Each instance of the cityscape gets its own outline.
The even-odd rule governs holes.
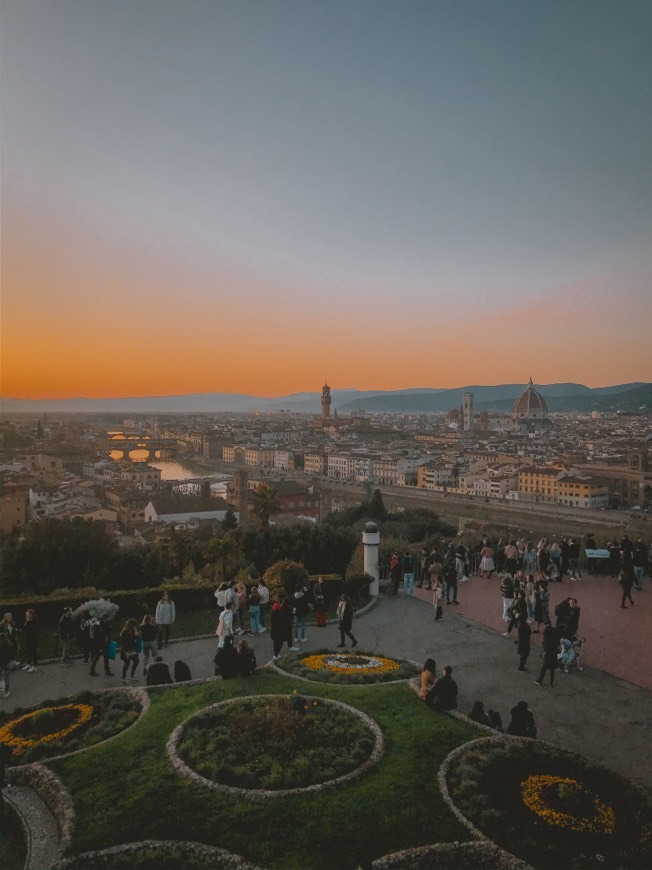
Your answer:
[[[649,648],[652,590],[652,175],[652,4],[643,0],[354,0],[0,0],[2,99],[0,466],[0,864],[4,870],[612,870],[652,868],[652,672]]]

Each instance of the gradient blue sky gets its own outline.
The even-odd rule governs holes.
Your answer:
[[[652,3],[629,0],[461,0],[421,2],[274,0],[2,0],[2,396],[139,395],[220,390],[272,395],[319,388],[325,377],[335,387],[394,389],[415,386],[452,387],[470,383],[580,381],[591,386],[652,379]]]

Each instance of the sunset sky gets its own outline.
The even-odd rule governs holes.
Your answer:
[[[34,398],[134,396],[236,391],[264,396],[319,390],[326,379],[333,388],[384,389],[568,381],[600,386],[652,379],[652,8],[648,0],[142,0],[2,0],[2,397]]]

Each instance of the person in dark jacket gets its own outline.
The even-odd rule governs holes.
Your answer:
[[[289,650],[296,652],[299,648],[292,645],[293,612],[287,597],[283,596],[280,601],[276,601],[272,607],[270,619],[271,623],[271,630],[270,634],[273,645],[273,658],[278,660],[283,643],[287,643]]]
[[[619,577],[619,584],[622,588],[621,608],[625,608],[628,606],[625,603],[626,599],[629,599],[631,605],[634,606],[634,601],[631,595],[631,592],[634,581],[634,574],[632,569],[628,570],[624,568],[620,570]]]
[[[255,653],[249,646],[245,639],[241,639],[237,647],[238,667],[238,672],[239,676],[246,677],[251,675],[256,672],[257,663]]]
[[[174,663],[174,679],[175,683],[192,680],[191,672],[187,664],[181,660],[176,660]]]
[[[327,623],[328,603],[326,585],[323,577],[321,575],[313,588],[313,599],[314,603],[317,627],[325,627]]]
[[[518,670],[523,671],[528,670],[525,666],[530,653],[531,645],[531,630],[526,617],[522,617],[518,623],[518,633],[517,652],[520,657]]]
[[[88,638],[90,661],[91,659],[90,675],[94,676],[98,676],[96,668],[101,656],[103,658],[104,670],[105,676],[114,676],[109,665],[108,647],[110,639],[111,629],[109,625],[100,621],[94,617],[89,617],[85,620]]]
[[[38,644],[40,629],[38,619],[34,610],[31,608],[25,612],[25,620],[22,631],[26,649],[26,663],[22,669],[32,673],[37,670],[38,654]]]
[[[154,659],[154,662],[147,668],[146,685],[158,685],[171,684],[173,681],[170,673],[168,664],[164,662],[161,656],[157,655]]]
[[[526,701],[519,701],[515,707],[511,709],[511,720],[507,729],[507,733],[514,736],[536,738],[537,732],[532,711],[530,710]]]
[[[357,646],[357,641],[351,632],[353,616],[353,608],[349,599],[345,594],[342,594],[337,609],[338,624],[341,641],[339,647],[345,647],[345,635],[351,639],[352,643],[352,648]]]
[[[125,624],[120,634],[121,652],[120,656],[123,663],[122,682],[125,683],[129,680],[136,681],[135,675],[139,662],[139,656],[137,648],[138,631],[135,619],[128,619]],[[129,677],[126,676],[130,668],[131,669]]]
[[[633,556],[633,567],[635,578],[636,587],[638,591],[642,591],[643,587],[643,579],[647,570],[648,564],[648,549],[643,540],[639,538],[635,546]]]
[[[237,653],[233,646],[233,638],[229,636],[225,638],[224,645],[218,648],[214,657],[215,669],[215,675],[220,676],[224,679],[235,678],[238,674],[238,658]]]
[[[426,697],[426,704],[434,710],[441,711],[448,711],[457,708],[458,685],[452,678],[452,666],[445,666],[443,676],[437,679]]]
[[[538,677],[534,682],[541,687],[546,671],[550,671],[550,686],[554,687],[554,679],[558,661],[557,657],[559,650],[559,641],[556,629],[551,625],[547,625],[544,631],[542,641],[543,652],[542,653],[542,666]]]

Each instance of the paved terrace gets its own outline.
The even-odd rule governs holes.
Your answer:
[[[533,647],[526,672],[517,671],[518,658],[513,640],[500,636],[504,628],[498,578],[488,580],[475,577],[460,586],[459,605],[444,606],[444,619],[435,623],[429,592],[417,589],[413,598],[381,596],[375,605],[354,620],[353,630],[363,651],[383,653],[420,662],[433,655],[440,672],[445,664],[451,664],[460,689],[459,710],[467,713],[477,698],[501,713],[506,727],[511,707],[521,699],[527,700],[534,712],[540,738],[597,759],[652,790],[652,767],[649,749],[652,721],[650,656],[649,652],[651,585],[646,576],[644,592],[633,591],[635,606],[620,610],[620,587],[609,577],[588,577],[551,585],[551,612],[562,597],[573,594],[581,606],[580,632],[587,637],[583,671],[557,675],[555,687],[533,685],[540,665],[540,635],[532,635]],[[57,664],[42,665],[36,673],[12,672],[11,696],[0,701],[5,709],[30,706],[88,688],[102,689],[120,685],[120,661],[114,662],[115,677],[91,677],[79,658],[70,669]],[[179,658],[189,663],[193,678],[213,676],[214,637],[179,641],[162,652],[170,665]],[[322,629],[308,626],[308,642],[302,646],[305,652],[329,645],[333,650],[340,639],[334,624]],[[273,654],[268,633],[250,640],[261,667]]]

